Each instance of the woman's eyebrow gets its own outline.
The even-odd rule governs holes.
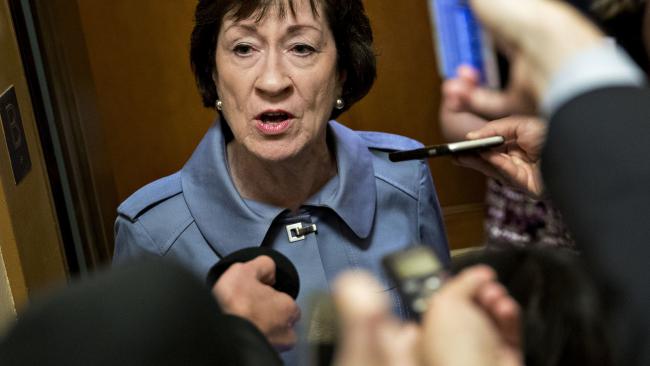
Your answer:
[[[225,33],[234,28],[240,28],[246,33],[257,33],[257,27],[254,25],[246,24],[242,24],[237,22],[233,22],[235,23],[229,25],[224,31],[224,33]]]
[[[288,27],[287,28],[287,33],[288,35],[292,35],[296,33],[299,33],[305,30],[314,30],[318,32],[320,34],[322,34],[322,30],[319,27],[311,25],[305,24],[295,24]]]
[[[322,36],[323,32],[321,28],[317,26],[308,24],[294,24],[287,27],[283,38],[290,37],[306,32],[317,32],[319,36]],[[256,24],[244,24],[237,22],[233,22],[224,29],[224,34],[233,31],[237,31],[242,32],[249,35],[256,35],[260,32]]]

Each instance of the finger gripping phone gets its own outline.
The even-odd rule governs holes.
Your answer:
[[[506,140],[501,136],[493,136],[491,137],[473,140],[469,140],[445,144],[426,146],[422,148],[411,150],[396,151],[389,154],[389,160],[393,162],[428,158],[449,155],[453,155],[479,151],[502,145]]]
[[[434,292],[440,288],[447,277],[447,270],[432,249],[427,246],[419,245],[388,255],[383,258],[382,263],[388,275],[395,283],[399,294],[406,306],[416,318],[419,321],[422,315],[427,309],[428,299]]]

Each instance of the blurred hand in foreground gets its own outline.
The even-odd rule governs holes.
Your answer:
[[[501,365],[506,366],[521,365],[519,317],[519,307],[502,286],[496,282],[494,272],[486,266],[477,266],[468,269],[449,281],[431,298],[429,307],[420,326],[410,323],[402,324],[389,313],[388,298],[374,279],[365,273],[353,272],[344,274],[335,282],[333,296],[340,316],[342,339],[335,359],[338,366],[364,365],[429,365],[462,366]]]
[[[495,272],[487,266],[476,266],[465,270],[444,285],[431,299],[428,310],[423,319],[421,343],[425,365],[468,366],[492,365],[503,366],[522,365],[520,325],[520,312],[518,304],[510,297],[504,287],[497,282]]]

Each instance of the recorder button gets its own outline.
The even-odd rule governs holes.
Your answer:
[[[418,313],[423,313],[426,311],[427,307],[427,302],[422,298],[417,298],[414,302],[413,300],[412,306],[413,310],[417,312]]]
[[[440,287],[441,283],[440,279],[437,277],[430,277],[432,278],[428,278],[425,282],[424,285],[426,289],[432,292],[436,290]]]
[[[403,287],[403,291],[408,294],[412,294],[418,292],[420,288],[419,282],[415,280],[407,280],[406,282],[405,280]]]

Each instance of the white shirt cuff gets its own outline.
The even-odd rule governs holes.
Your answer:
[[[623,49],[618,46],[611,38],[604,38],[601,43],[578,54],[565,63],[552,78],[541,102],[541,113],[548,118],[565,103],[577,96],[602,87],[611,86],[642,86],[646,84],[645,74],[626,53]]]

